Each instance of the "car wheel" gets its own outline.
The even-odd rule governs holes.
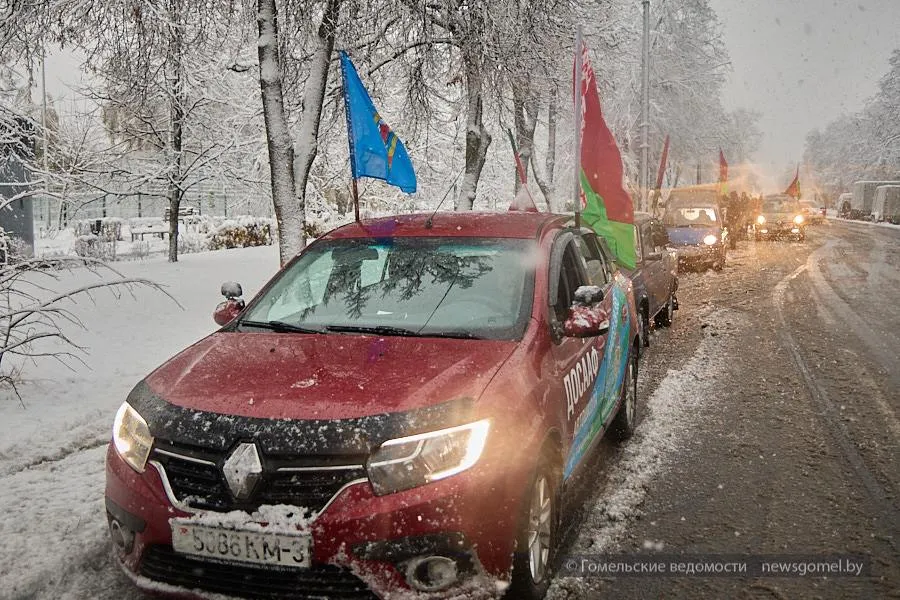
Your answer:
[[[545,597],[552,578],[552,561],[556,549],[558,529],[558,495],[559,475],[548,455],[544,453],[539,461],[524,503],[513,561],[512,581],[505,597],[509,600],[539,600]]]
[[[672,323],[674,317],[675,305],[675,299],[674,294],[671,294],[665,306],[655,317],[655,324],[659,327],[669,327]]]
[[[645,305],[642,305],[641,310],[640,337],[644,347],[650,347],[650,321],[648,309]]]
[[[637,407],[637,383],[638,371],[637,348],[633,348],[628,360],[623,384],[622,399],[619,408],[611,426],[610,434],[617,441],[621,442],[631,437],[636,427]]]
[[[713,263],[713,269],[718,272],[722,271],[724,269],[724,265],[725,263],[724,259],[720,259]]]

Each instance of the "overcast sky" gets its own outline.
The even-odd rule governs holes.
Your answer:
[[[762,112],[761,128],[765,136],[755,157],[761,168],[776,178],[802,158],[805,136],[811,129],[823,127],[843,113],[856,112],[876,92],[878,80],[889,70],[888,60],[893,49],[900,47],[900,0],[709,0],[724,25],[725,42],[731,55],[733,67],[725,97],[726,108],[746,107]]]
[[[888,60],[892,50],[900,46],[900,0],[708,0],[722,21],[725,40],[732,60],[732,70],[726,90],[726,108],[746,107],[762,113],[761,128],[764,136],[759,150],[754,157],[760,169],[772,178],[772,185],[780,185],[785,172],[802,159],[805,136],[811,129],[823,127],[841,114],[858,111],[877,89],[877,81],[888,71]],[[64,85],[79,82],[78,59],[68,52],[48,57],[48,89],[56,96],[73,97]]]

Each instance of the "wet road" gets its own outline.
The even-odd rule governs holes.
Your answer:
[[[659,461],[650,478],[633,490],[638,496],[612,519],[608,498],[641,473],[646,459],[620,450],[598,469],[597,484],[562,558],[583,555],[665,557],[667,567],[679,557],[714,561],[719,557],[755,560],[758,556],[787,555],[811,558],[852,554],[867,562],[868,576],[849,577],[795,576],[789,577],[677,576],[560,575],[552,588],[551,598],[900,598],[900,340],[900,230],[838,221],[811,229],[806,244],[782,242],[741,242],[723,273],[682,274],[679,297],[682,306],[672,330],[658,332],[645,359],[642,380],[645,434],[665,429],[676,419],[678,440]]]

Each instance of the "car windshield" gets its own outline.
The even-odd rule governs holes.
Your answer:
[[[766,199],[763,204],[763,212],[770,213],[793,213],[800,212],[799,203],[795,200],[787,198],[788,199],[779,199]]]
[[[716,211],[713,207],[680,207],[667,211],[664,220],[664,225],[672,227],[697,226],[707,227],[716,225],[718,221]]]
[[[250,327],[268,324],[284,330],[299,328],[316,332],[352,332],[400,335],[500,339],[515,339],[521,337],[530,314],[533,279],[533,241],[511,239],[432,238],[410,237],[384,240],[364,239],[343,239],[323,241],[312,246],[282,274],[275,284],[253,303],[240,323]]]

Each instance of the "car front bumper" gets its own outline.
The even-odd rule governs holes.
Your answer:
[[[676,247],[676,253],[678,261],[680,265],[714,264],[714,263],[725,260],[726,250],[723,244],[708,245],[704,244],[702,245],[689,245]]]
[[[805,224],[798,225],[790,221],[782,222],[768,222],[764,224],[757,224],[755,227],[755,233],[756,237],[761,238],[792,237],[790,236],[801,237],[805,236]]]
[[[420,487],[378,497],[367,480],[350,483],[337,492],[304,531],[311,536],[311,567],[289,569],[235,562],[212,562],[204,558],[176,553],[172,547],[172,518],[192,519],[203,513],[191,513],[174,500],[164,466],[151,460],[143,474],[135,473],[110,446],[107,455],[106,502],[117,557],[126,572],[140,588],[162,591],[174,597],[200,597],[223,593],[244,596],[259,596],[263,589],[301,590],[310,597],[328,597],[339,592],[346,598],[384,597],[411,587],[410,568],[421,557],[438,556],[453,559],[460,577],[452,587],[470,582],[509,581],[522,495],[530,473],[526,469],[473,467],[466,472]],[[120,543],[123,529],[126,544]]]

